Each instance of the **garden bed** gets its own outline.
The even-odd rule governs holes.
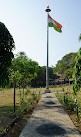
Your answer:
[[[76,96],[75,96],[72,94],[67,94],[69,93],[65,94],[66,93],[63,94],[60,93],[56,94],[56,96],[60,102],[63,106],[65,110],[68,114],[71,119],[76,127],[79,131],[81,134],[81,100],[80,102],[81,93],[77,93],[79,94]],[[76,101],[75,98],[77,99],[77,102],[74,101]],[[77,108],[78,106],[78,110]]]

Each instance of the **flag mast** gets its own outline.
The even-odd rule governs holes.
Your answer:
[[[46,88],[45,92],[48,93],[46,92],[50,92],[49,87],[49,76],[48,67],[49,67],[48,64],[49,60],[48,56],[49,58],[48,54],[49,48],[48,50],[49,46],[49,33],[48,20],[48,15],[51,10],[48,5],[46,10],[45,10],[47,13],[47,60],[46,73]]]

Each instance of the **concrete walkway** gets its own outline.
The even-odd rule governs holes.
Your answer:
[[[19,137],[81,137],[81,136],[77,130],[73,123],[66,112],[64,110],[60,103],[55,96],[54,93],[45,93],[47,94],[42,94],[42,97],[38,104],[38,105],[34,111],[31,117],[28,121],[26,126],[25,127],[22,131]]]

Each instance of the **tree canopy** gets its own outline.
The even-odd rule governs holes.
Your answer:
[[[33,79],[37,76],[36,72],[37,66],[38,68],[38,63],[34,61],[33,61],[26,56],[24,52],[20,52],[20,53],[16,55],[17,56],[13,59],[12,64],[10,70],[10,80],[13,80],[10,82],[14,84],[14,81],[16,86],[17,85],[18,85],[24,88],[28,85],[30,85],[32,79]],[[14,80],[15,78],[15,81]]]
[[[8,30],[4,24],[0,22],[0,87],[2,85],[3,86],[8,82],[9,70],[9,68],[11,64],[12,58],[14,57],[13,52],[14,47],[15,47],[13,38]]]
[[[55,69],[55,71],[59,73],[60,75],[61,73],[63,77],[66,81],[70,78],[72,78],[73,70],[75,63],[75,58],[77,53],[71,53],[66,55],[62,58],[62,59],[57,62]]]

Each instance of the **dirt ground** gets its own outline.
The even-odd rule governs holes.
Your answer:
[[[80,133],[81,135],[81,121],[78,120],[77,122],[76,119],[75,114],[69,113],[70,118],[73,122],[76,127]]]
[[[16,124],[15,122],[14,124],[8,132],[8,133],[3,136],[6,137],[19,137],[20,133],[27,123],[28,120],[32,113],[33,112],[29,112],[29,114],[24,116],[25,117],[18,120],[17,120]]]
[[[76,116],[74,112],[71,111],[66,109],[65,107],[64,109],[68,114],[70,118],[80,133],[81,135],[81,121],[80,120],[76,120]]]

